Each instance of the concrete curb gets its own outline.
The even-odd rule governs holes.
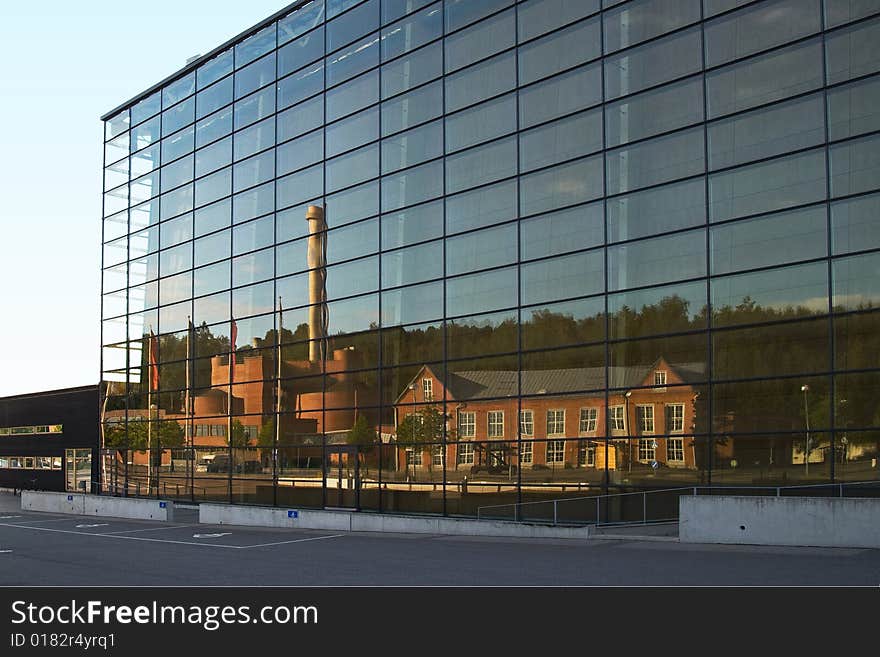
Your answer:
[[[22,491],[21,500],[21,510],[80,515],[166,521],[173,522],[174,516],[174,505],[173,501],[113,497],[70,493]]]
[[[199,523],[209,524],[311,529],[354,532],[375,532],[500,537],[588,539],[592,537],[591,527],[557,527],[507,522],[435,517],[421,517],[338,511],[305,510],[212,504],[202,503],[199,509]]]

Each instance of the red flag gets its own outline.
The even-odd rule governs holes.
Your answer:
[[[148,356],[149,378],[149,390],[158,390],[159,386],[158,353],[158,339],[150,327],[150,335],[148,343]]]
[[[230,383],[233,379],[234,375],[234,368],[236,364],[236,350],[237,330],[237,326],[234,318],[231,323],[231,343],[230,366]]]

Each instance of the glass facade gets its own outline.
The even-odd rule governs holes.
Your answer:
[[[103,445],[100,467],[106,490],[197,500],[473,516],[480,507],[642,488],[716,484],[748,486],[877,480],[880,433],[880,0],[484,0],[313,0],[295,5],[105,117],[102,321]]]

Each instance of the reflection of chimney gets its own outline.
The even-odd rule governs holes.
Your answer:
[[[326,288],[326,252],[324,212],[323,207],[311,205],[307,208],[306,218],[309,223],[309,232],[307,258],[309,270],[309,301],[311,305],[309,311],[309,359],[312,363],[323,359],[324,349],[322,338],[326,337],[327,327]]]

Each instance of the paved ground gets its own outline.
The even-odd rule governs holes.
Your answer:
[[[132,586],[155,585],[479,585],[880,585],[880,550],[856,549],[689,545],[665,537],[649,541],[632,538],[577,540],[477,538],[402,534],[340,533],[325,531],[198,525],[196,511],[178,510],[176,523],[21,512],[20,498],[0,493],[0,586],[103,585]]]

